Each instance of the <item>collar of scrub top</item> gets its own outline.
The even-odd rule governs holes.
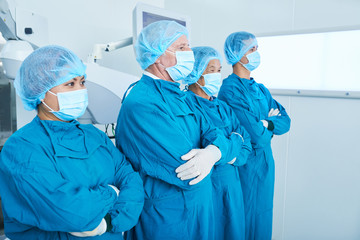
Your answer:
[[[195,95],[195,98],[199,105],[205,105],[211,109],[216,109],[217,111],[219,104],[216,97],[212,96],[211,95],[210,100],[199,96],[193,92],[191,91],[188,92],[193,95],[194,97]]]
[[[154,79],[160,79],[160,78],[151,73],[147,71],[144,71],[143,74],[150,77]]]
[[[180,83],[176,82],[172,82],[166,81],[163,79],[162,79],[147,71],[145,71],[144,70],[143,75],[145,75],[155,80],[163,80],[168,83],[174,84],[175,83],[178,89],[179,88],[180,90]],[[178,94],[177,90],[176,93]],[[182,90],[181,92],[183,92]]]
[[[188,92],[193,95],[195,100],[196,101],[198,105],[200,105],[202,109],[204,109],[206,117],[208,117],[212,123],[220,129],[222,129],[230,125],[229,122],[226,112],[221,106],[220,108],[220,104],[217,98],[214,96],[210,97],[213,99],[211,101],[205,98],[201,97],[197,95],[191,91]],[[213,116],[220,116],[218,117],[211,117]]]
[[[240,81],[245,87],[246,91],[248,91],[254,98],[255,99],[262,99],[265,97],[261,90],[260,89],[259,84],[251,77],[250,79],[242,78],[237,75],[233,73],[232,75],[236,78],[240,80]]]
[[[186,95],[184,91],[180,90],[180,83],[167,81],[158,77],[151,73],[145,70],[142,74],[154,80],[163,80],[161,81],[154,81],[154,83],[158,88],[162,95],[163,94],[169,94],[167,93],[175,94],[177,99],[179,99],[183,104],[186,98]],[[164,89],[165,91],[165,92],[163,91]]]
[[[40,120],[37,115],[34,120],[39,122],[44,128],[50,138],[56,157],[69,157],[81,159],[85,159],[92,155],[95,150],[103,144],[103,139],[98,137],[98,135],[92,130],[92,126],[82,125],[77,121],[73,120],[69,122],[56,121],[44,120]]]

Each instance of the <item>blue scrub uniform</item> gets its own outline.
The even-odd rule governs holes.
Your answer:
[[[188,98],[186,93],[180,90],[178,83],[157,79],[144,75],[131,90],[123,102],[120,112],[116,129],[116,144],[126,155],[136,171],[139,171],[144,183],[145,199],[144,209],[140,217],[139,223],[130,231],[126,233],[127,239],[177,239],[182,240],[201,239],[208,240],[214,238],[214,223],[211,178],[208,176],[199,183],[193,186],[189,185],[189,180],[183,181],[176,177],[175,169],[186,162],[180,159],[193,148],[203,148],[210,144],[217,146],[222,153],[227,152],[228,141],[219,129],[213,128],[197,111],[192,100]],[[223,164],[222,159],[216,164]]]
[[[113,227],[112,231],[96,237],[80,238],[97,240],[114,239],[123,239],[121,232],[131,229],[137,222],[143,206],[144,196],[142,181],[138,173],[134,171],[128,162],[105,134],[91,125],[83,125],[75,121],[68,122],[41,120],[36,116],[33,121],[14,133],[5,143],[0,156],[0,193],[2,200],[6,236],[12,239],[38,239],[42,240],[71,239],[80,239],[67,232],[77,232],[93,230],[97,227],[106,214],[110,214]],[[120,191],[118,198],[115,192],[108,184],[116,186]]]
[[[271,141],[273,134],[280,135],[289,131],[290,125],[290,119],[284,108],[276,101],[272,97],[269,91],[264,85],[256,83],[253,79],[243,79],[232,73],[228,78],[224,79],[219,93],[218,98],[226,102],[234,111],[241,123],[250,135],[253,150],[248,159],[247,164],[240,168],[240,176],[243,189],[245,209],[246,233],[246,239],[250,240],[257,239],[271,239],[272,233],[272,221],[275,166],[271,146]],[[275,128],[271,131],[264,127],[261,120],[265,120],[272,121]],[[279,109],[281,116],[267,117],[271,108],[275,109]]]
[[[210,100],[200,97],[189,91],[189,94],[194,95],[194,100],[199,107],[203,109],[204,115],[217,127],[222,130],[226,136],[230,136],[234,134],[239,134],[243,137],[234,142],[229,150],[226,157],[229,163],[236,156],[236,160],[232,165],[228,164],[215,166],[211,176],[213,185],[214,207],[216,236],[215,239],[222,240],[232,240],[234,239],[241,240],[245,239],[245,222],[243,196],[239,173],[239,167],[245,164],[252,149],[250,141],[250,136],[241,125],[235,114],[229,106],[224,102],[215,98]]]

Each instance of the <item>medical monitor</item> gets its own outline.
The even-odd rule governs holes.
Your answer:
[[[133,43],[135,43],[138,35],[143,28],[154,22],[162,20],[173,20],[187,28],[189,35],[189,42],[190,40],[191,20],[189,16],[184,15],[174,12],[161,8],[156,7],[142,3],[138,3],[133,11]]]

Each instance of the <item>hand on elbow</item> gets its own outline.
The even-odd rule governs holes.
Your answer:
[[[268,128],[268,121],[264,120],[261,120],[262,123],[265,128]]]
[[[274,109],[272,107],[268,114],[268,117],[279,116],[281,116],[279,109]]]
[[[181,158],[187,162],[182,165],[175,170],[177,177],[182,180],[186,180],[196,178],[189,182],[189,184],[192,185],[196,184],[203,180],[210,172],[215,163],[220,160],[221,156],[221,151],[217,147],[213,145],[209,145],[204,149],[193,149],[189,152],[181,157]]]

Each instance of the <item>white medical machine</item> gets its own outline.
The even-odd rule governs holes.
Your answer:
[[[133,11],[133,36],[118,41],[102,44],[94,44],[93,49],[89,49],[88,59],[84,62],[87,66],[87,87],[89,94],[89,104],[86,113],[78,120],[83,123],[99,124],[103,125],[116,123],[122,100],[124,94],[130,84],[140,79],[140,76],[136,76],[115,70],[99,65],[97,61],[104,57],[104,52],[108,52],[131,45],[136,39],[142,28],[153,22],[161,20],[174,20],[186,27],[190,31],[190,18],[186,16],[142,3],[138,3]],[[45,45],[51,44],[48,39],[48,26],[47,19],[35,13],[17,7],[14,0],[0,0],[0,30],[6,42],[0,53],[0,59],[3,64],[4,72],[7,78],[14,79],[17,71],[22,62],[33,50]]]

